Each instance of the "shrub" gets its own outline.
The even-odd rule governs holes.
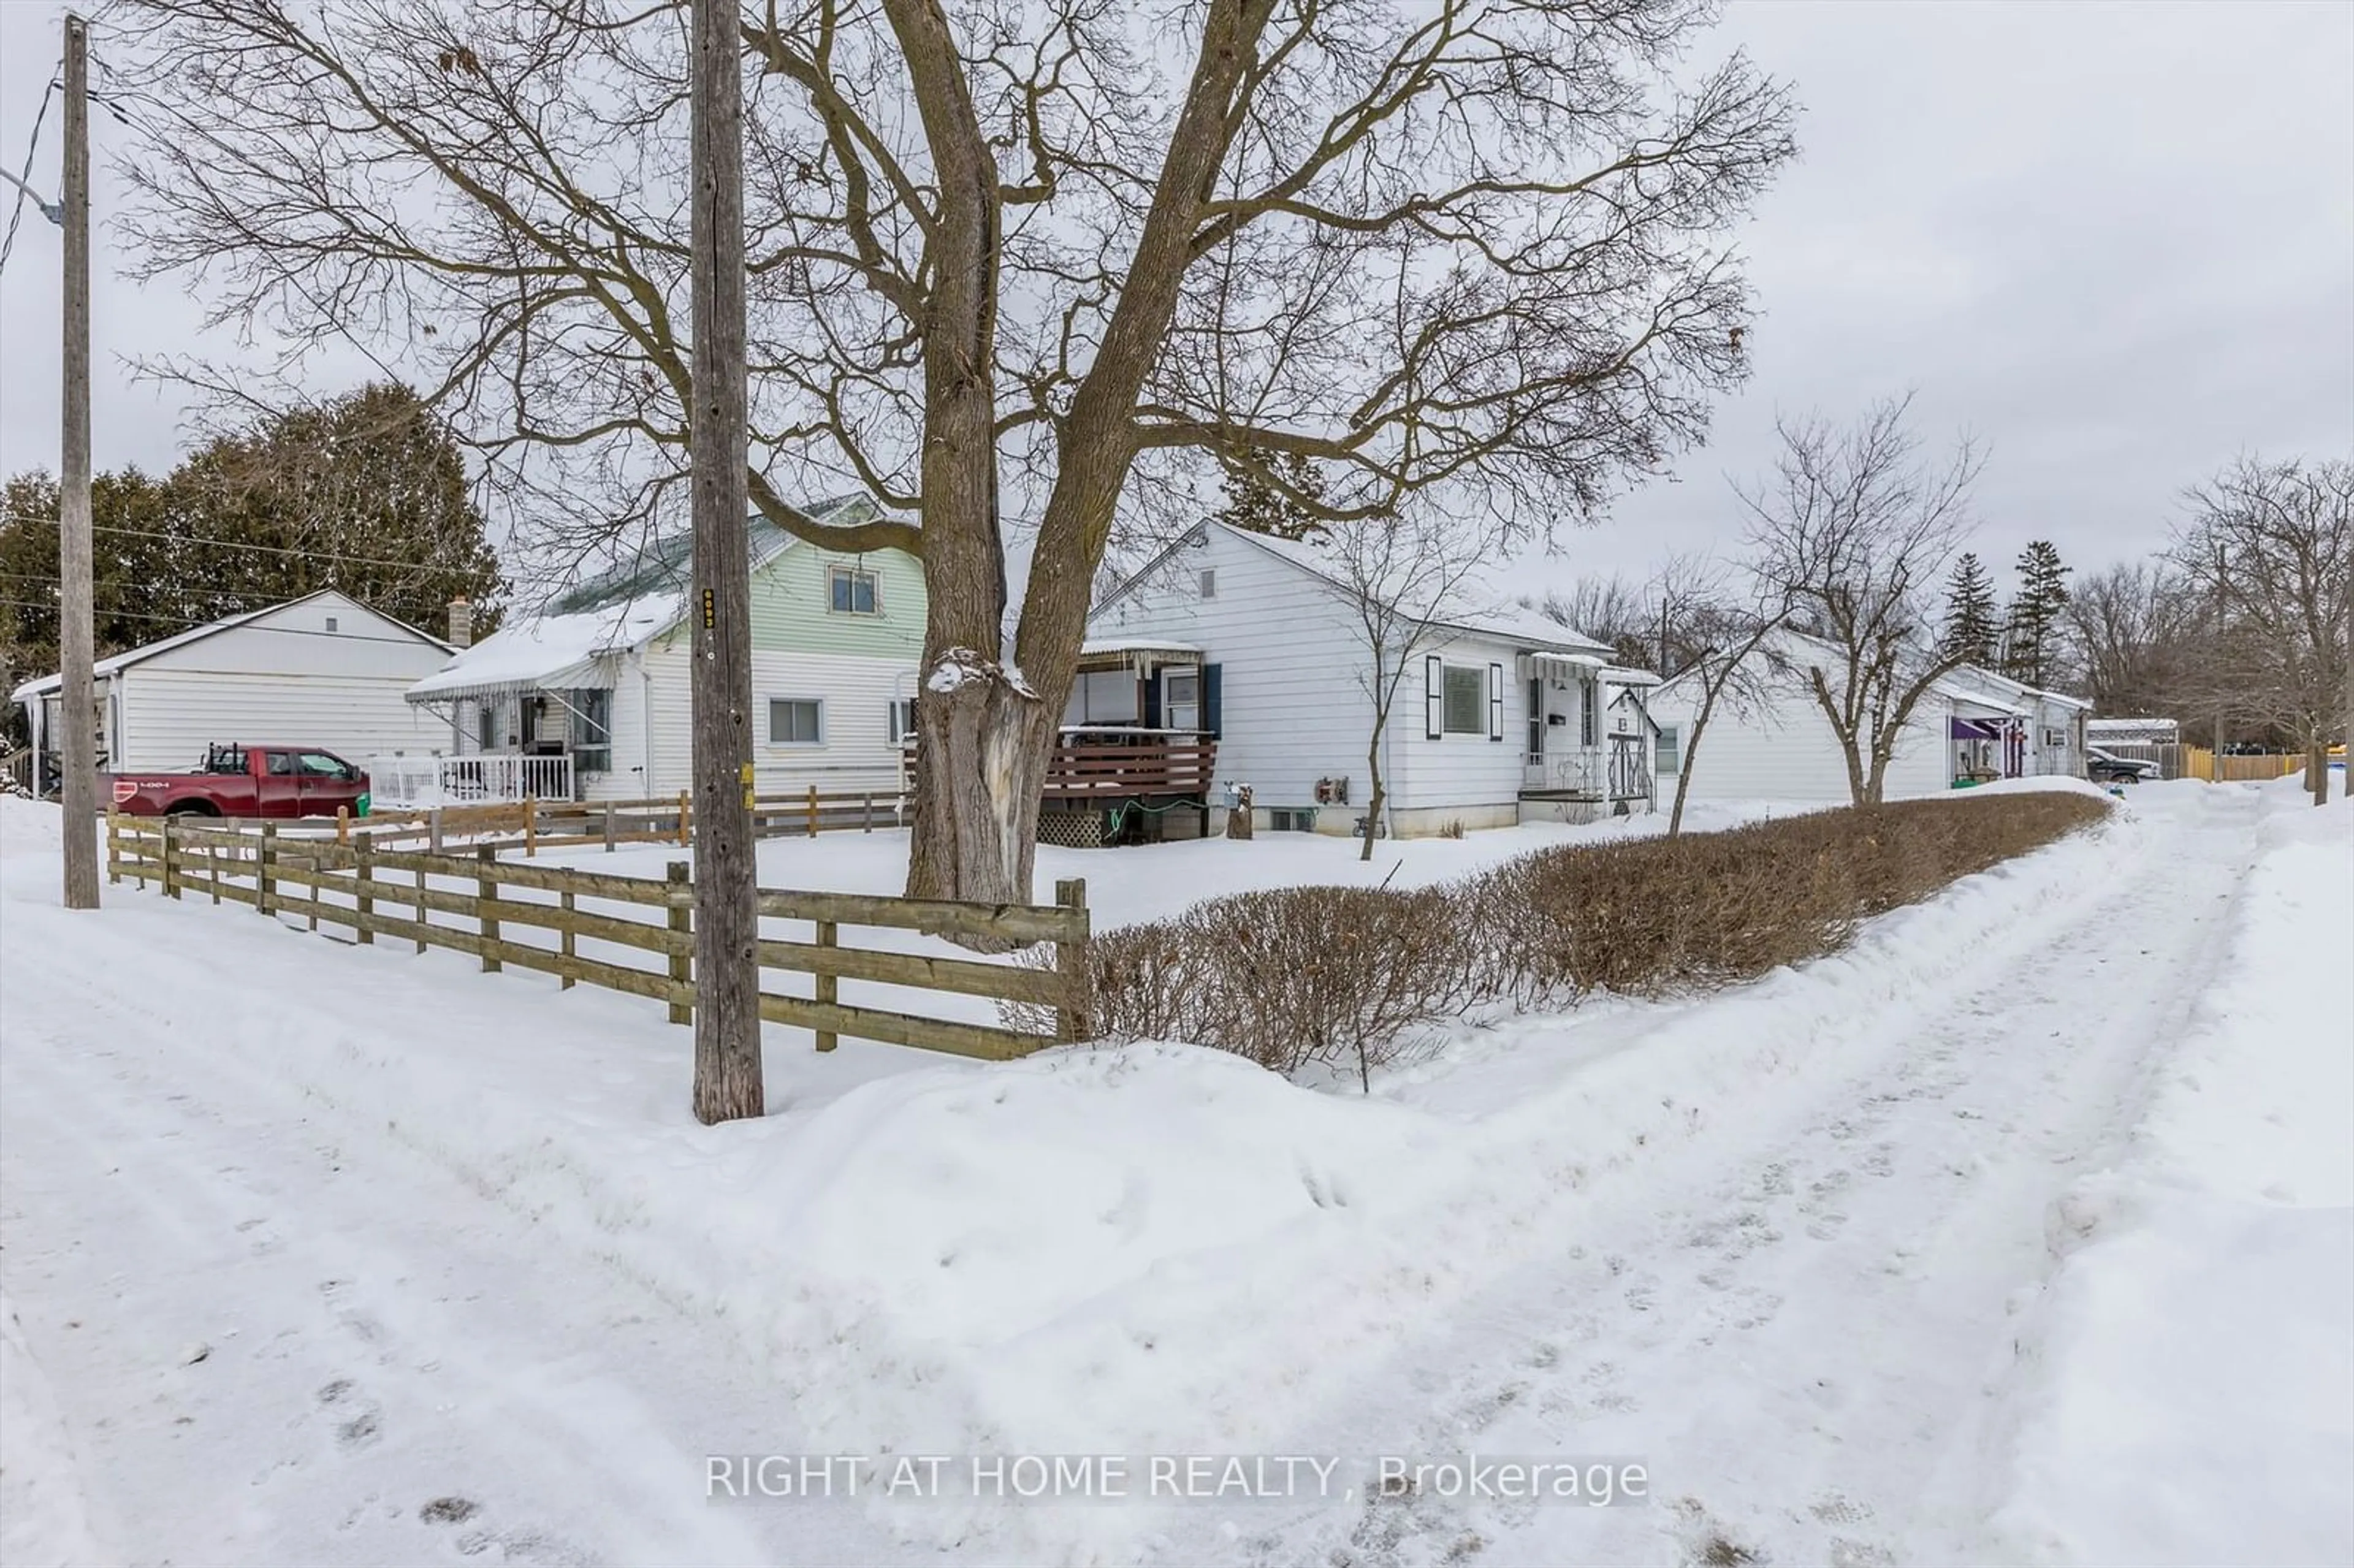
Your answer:
[[[1091,940],[1076,998],[1106,1037],[1183,1039],[1237,1053],[1286,1075],[1311,1066],[1353,1067],[1362,1080],[1470,1009],[1501,1002],[1526,1007],[1602,991],[1652,996],[1728,985],[1844,948],[1861,922],[2101,819],[2105,803],[2084,794],[2054,792],[1933,800],[1808,813],[1718,832],[1540,850],[1456,883],[1412,891],[1327,886],[1279,888],[1209,899],[1170,919],[1117,929]]]

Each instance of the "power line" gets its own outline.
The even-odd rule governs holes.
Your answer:
[[[96,534],[154,539],[207,548],[243,550],[299,557],[335,565],[378,566],[417,571],[462,571],[472,569],[464,564],[386,558],[325,552],[299,546],[274,546],[255,542],[228,540],[161,531],[98,524]],[[13,514],[13,520],[56,524],[56,517],[25,513]]]
[[[17,193],[6,228],[5,238],[0,238],[0,269],[4,270],[16,235],[25,201],[31,193],[27,183],[31,175],[40,132],[48,102],[61,85],[56,73],[63,63],[61,59],[53,69],[37,109],[23,164],[21,176],[16,180]]]

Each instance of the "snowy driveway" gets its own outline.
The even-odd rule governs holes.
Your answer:
[[[2131,831],[2054,852],[2038,872],[1970,894],[1980,915],[1917,920],[1814,990],[1774,982],[1704,1005],[1531,1021],[1372,1105],[1312,1097],[1267,1102],[1299,1123],[1398,1124],[1440,1155],[1482,1098],[1587,1107],[1611,1128],[1639,1089],[1661,1127],[1559,1175],[1544,1161],[1460,1193],[1525,1192],[1542,1223],[1483,1272],[1469,1249],[1439,1308],[1379,1299],[1299,1364],[1324,1317],[1286,1324],[1266,1297],[1310,1286],[1277,1269],[1291,1231],[1222,1266],[1203,1247],[1138,1277],[1160,1320],[1123,1305],[989,1352],[1044,1383],[1055,1345],[1099,1347],[1069,1386],[1112,1372],[1102,1451],[1167,1424],[1198,1387],[1226,1390],[1210,1451],[1626,1457],[1646,1464],[1654,1500],[1608,1510],[1439,1498],[1076,1512],[942,1554],[938,1523],[854,1508],[711,1507],[699,1488],[704,1454],[822,1450],[804,1424],[841,1414],[801,1361],[748,1351],[748,1327],[666,1267],[662,1220],[616,1205],[563,1150],[607,1149],[615,1166],[680,1167],[697,1145],[631,1130],[631,1107],[667,1100],[677,1041],[616,998],[575,1001],[564,1057],[514,1038],[534,1015],[522,983],[271,931],[260,920],[109,890],[137,951],[89,943],[53,908],[54,860],[22,854],[1,866],[0,1282],[18,1319],[7,1345],[9,1547],[86,1543],[90,1562],[1021,1563],[1074,1551],[1169,1565],[1987,1561],[2012,1549],[1988,1524],[2012,1492],[2022,1344],[2083,1178],[2116,1161],[2224,961],[2270,805],[2251,790],[2149,790]],[[493,1150],[459,1119],[420,1134],[402,1041],[444,1073],[473,1066],[486,1097],[519,1083],[542,1094],[548,1149]],[[758,1192],[755,1159],[818,1132],[891,1134],[889,1084],[851,1085],[833,1120],[779,1118],[687,1186]],[[1094,1114],[1087,1077],[929,1072],[932,1100],[1013,1078],[1038,1118],[1060,1091]],[[1183,1144],[1172,1141],[1103,1221],[1164,1227]],[[321,976],[349,974],[367,1038],[313,1050]],[[1152,1359],[1119,1341],[1145,1321],[1201,1381],[1167,1391],[1127,1369]],[[1352,1176],[1367,1234],[1424,1220]],[[957,1363],[904,1366],[848,1340],[885,1375],[930,1383]],[[596,1229],[548,1197],[557,1178],[589,1194]],[[221,920],[228,947],[158,939]],[[1256,1111],[1222,1072],[1206,1103]],[[941,1127],[988,1108],[949,1099]],[[1522,1087],[1551,1072],[1557,1103]]]

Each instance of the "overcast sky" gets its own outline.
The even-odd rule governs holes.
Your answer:
[[[1923,429],[1942,439],[1967,426],[1991,448],[1979,498],[1981,554],[2003,567],[2029,538],[2049,537],[2084,567],[2143,553],[2161,541],[2180,488],[2239,453],[2354,455],[2354,5],[2342,1],[2115,4],[1734,0],[1722,32],[1798,89],[1803,153],[1742,235],[1765,316],[1750,338],[1755,377],[1720,409],[1712,445],[1682,461],[1679,481],[1641,489],[1596,530],[1571,535],[1541,576],[1613,568],[1639,575],[1667,549],[1723,546],[1735,530],[1724,475],[1757,473],[1770,460],[1776,410],[1849,415],[1879,395],[1916,387]],[[180,437],[178,399],[132,378],[127,357],[143,353],[233,354],[234,343],[200,333],[201,304],[179,286],[137,288],[118,279],[102,229],[94,286],[95,452],[99,466],[169,467]],[[58,233],[28,208],[0,287],[0,471],[57,463]],[[0,162],[16,171],[58,48],[59,6],[49,0],[0,0]],[[52,103],[32,183],[56,192],[58,123]],[[327,372],[356,380],[363,368],[346,353]],[[101,148],[122,131],[101,115],[92,122]],[[101,166],[101,207],[113,191]]]

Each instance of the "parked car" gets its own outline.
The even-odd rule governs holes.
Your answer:
[[[370,782],[366,771],[323,748],[217,743],[208,747],[203,766],[190,773],[128,773],[107,777],[108,796],[116,810],[133,815],[196,815],[217,817],[290,818],[335,815],[340,807],[356,817],[367,814]]]
[[[2132,783],[2155,780],[2160,778],[2162,770],[2158,763],[2146,759],[2124,758],[2098,747],[2087,747],[2087,773],[2091,781],[2097,783],[2115,782]]]

